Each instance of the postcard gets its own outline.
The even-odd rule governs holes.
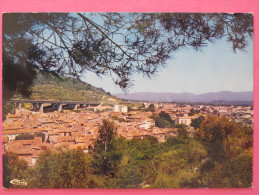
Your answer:
[[[194,189],[235,189],[251,190],[254,186],[253,172],[254,168],[254,39],[254,14],[247,12],[240,13],[216,12],[18,12],[2,13],[2,178],[4,190],[39,189],[85,190],[96,189],[144,190],[157,189]]]

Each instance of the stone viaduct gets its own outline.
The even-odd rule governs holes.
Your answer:
[[[98,106],[100,103],[87,102],[83,101],[65,101],[47,100],[3,100],[6,102],[12,103],[16,103],[16,107],[19,108],[21,108],[21,104],[24,103],[31,103],[32,105],[33,111],[43,112],[44,103],[45,104],[51,104],[52,108],[55,110],[61,111],[62,110],[62,106],[65,105],[70,109],[72,109],[76,110],[78,107],[78,105],[81,109],[83,107]]]

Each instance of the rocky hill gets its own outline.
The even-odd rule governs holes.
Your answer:
[[[112,103],[116,103],[121,101],[120,99],[114,96],[100,88],[97,88],[91,85],[76,79],[67,77],[62,77],[62,80],[53,79],[49,79],[40,74],[39,73],[36,79],[32,88],[32,95],[27,99],[40,100],[52,100],[75,101],[86,101],[93,102]],[[25,99],[18,94],[13,98],[18,99]]]

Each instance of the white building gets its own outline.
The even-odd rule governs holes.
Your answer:
[[[155,125],[154,121],[144,121],[142,124],[138,125],[140,128],[148,129],[154,126],[155,126]]]
[[[128,107],[124,105],[114,105],[114,112],[120,112],[127,113],[128,111]]]
[[[188,126],[191,124],[192,120],[191,121],[192,117],[184,116],[182,117],[177,117],[175,121],[176,124],[184,124]]]

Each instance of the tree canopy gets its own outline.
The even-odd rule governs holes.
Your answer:
[[[152,115],[151,118],[154,119],[156,127],[163,128],[171,128],[175,126],[175,121],[173,120],[172,119],[169,114],[163,111],[162,111],[158,114],[160,115]]]
[[[93,72],[100,76],[109,74],[114,82],[124,90],[128,89],[132,83],[132,75],[136,73],[151,77],[166,64],[167,60],[173,57],[174,52],[184,48],[192,48],[199,50],[211,42],[224,38],[231,44],[234,51],[245,49],[248,43],[248,38],[253,36],[253,15],[242,13],[232,14],[220,13],[104,13],[7,13],[3,15],[3,80],[4,98],[12,97],[13,91],[17,91],[24,95],[30,95],[30,87],[35,76],[38,71],[45,73],[49,76],[67,75],[80,78],[84,72],[89,71]]]
[[[100,151],[105,151],[105,152],[111,147],[110,144],[116,135],[117,133],[117,129],[113,121],[110,121],[106,119],[103,119],[102,121],[102,125],[99,127],[98,134],[99,135],[97,140],[96,141],[95,146],[95,150]]]

